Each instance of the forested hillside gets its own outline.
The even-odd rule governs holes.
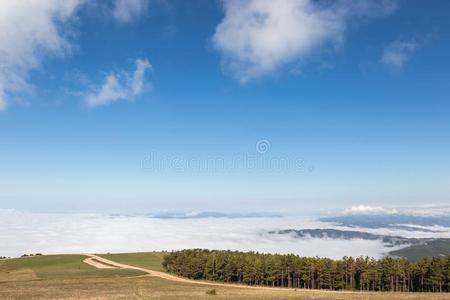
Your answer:
[[[412,261],[416,261],[421,259],[425,257],[443,256],[450,255],[450,239],[436,239],[414,244],[406,248],[401,249],[389,252],[390,256],[406,258]]]
[[[249,252],[226,251],[195,249],[172,252],[164,257],[163,265],[167,271],[182,276],[194,279],[202,279],[215,281],[241,283],[251,285],[260,285],[281,287],[315,289],[381,291],[404,291],[450,292],[450,256],[425,259],[415,262],[411,262],[405,259],[395,259],[388,257],[378,260],[367,257],[345,257],[339,261],[326,258],[320,258],[302,257],[294,255],[280,255]]]

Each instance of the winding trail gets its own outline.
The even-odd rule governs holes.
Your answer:
[[[97,268],[108,268],[131,269],[138,270],[147,273],[147,276],[152,276],[157,277],[176,282],[194,284],[213,286],[231,287],[238,288],[264,289],[276,290],[280,290],[283,288],[279,288],[261,287],[240,285],[236,284],[216,283],[189,279],[183,278],[163,272],[151,270],[150,269],[134,266],[120,263],[92,254],[85,254],[89,257],[82,261],[88,264]]]
[[[84,258],[83,262],[97,268],[102,269],[114,269],[119,268],[110,264],[106,264],[101,262],[95,257],[89,257],[85,259]]]
[[[138,270],[147,273],[147,275],[141,275],[144,276],[150,276],[157,277],[175,282],[202,285],[221,287],[228,287],[244,289],[269,290],[273,291],[308,292],[318,292],[325,293],[327,292],[334,293],[337,291],[317,290],[301,289],[287,288],[277,287],[255,286],[251,286],[240,284],[234,284],[211,282],[206,281],[183,278],[177,276],[162,272],[140,267],[120,263],[92,254],[84,254],[89,257],[82,261],[88,264],[97,268],[108,268],[131,269]],[[339,291],[339,293],[356,293],[353,291]]]

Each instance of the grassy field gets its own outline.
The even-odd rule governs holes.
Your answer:
[[[96,269],[81,262],[86,256],[78,255],[53,255],[45,256],[0,260],[0,299],[235,299],[239,300],[262,299],[365,299],[370,300],[399,299],[406,300],[433,299],[437,300],[450,299],[450,295],[440,294],[386,293],[356,293],[344,292],[280,290],[280,291],[250,289],[216,286],[204,286],[196,284],[173,282],[156,277],[138,276],[143,274],[138,271],[113,269]],[[118,262],[160,270],[163,253],[131,253],[127,254],[106,254],[101,256]],[[216,295],[211,295],[211,289],[215,290]]]
[[[97,254],[100,256],[120,263],[146,268],[157,271],[164,271],[162,264],[163,259],[164,255],[164,252],[149,252],[145,253],[141,252],[142,253],[131,253],[109,254]]]
[[[83,255],[47,255],[45,256],[40,256],[0,260],[0,282],[7,281],[11,281],[37,279],[56,279],[85,278],[95,278],[124,277],[143,275],[145,273],[134,270],[108,269],[98,269],[82,262],[87,257]]]

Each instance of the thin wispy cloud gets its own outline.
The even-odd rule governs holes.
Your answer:
[[[89,92],[86,97],[86,103],[91,107],[103,106],[113,102],[124,100],[133,100],[134,98],[142,93],[145,82],[145,75],[147,71],[152,70],[152,67],[150,63],[147,59],[137,59],[135,62],[136,67],[133,72],[123,71],[112,73],[106,75],[101,86],[93,91]]]
[[[6,102],[4,88],[2,84],[0,82],[0,111],[2,111],[6,109]]]
[[[144,14],[147,10],[148,2],[147,0],[115,0],[112,11],[112,15],[117,22],[122,23],[129,23],[134,21]]]
[[[393,12],[396,8],[395,1],[360,1],[344,0],[332,2],[325,4],[310,0],[294,0],[290,1],[278,0],[253,0],[247,1],[234,0],[223,2],[224,18],[217,27],[212,39],[215,48],[221,55],[224,68],[239,80],[244,82],[271,74],[287,64],[302,60],[319,51],[322,46],[329,44],[339,44],[343,39],[350,20],[357,18],[370,18],[384,16]]]
[[[398,40],[391,43],[384,48],[381,58],[381,62],[390,67],[399,69],[403,67],[408,62],[419,47],[419,44],[415,41],[411,40],[405,41]]]
[[[29,72],[40,67],[44,58],[55,56],[63,56],[70,51],[72,44],[68,36],[73,29],[73,22],[76,18],[77,11],[85,0],[69,0],[65,1],[49,0],[36,1],[28,0],[21,1],[0,1],[0,110],[5,110],[12,100],[14,94],[22,92],[28,89],[30,85],[28,78]],[[32,18],[28,15],[32,11]]]

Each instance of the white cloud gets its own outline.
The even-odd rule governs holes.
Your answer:
[[[121,23],[128,23],[133,21],[143,14],[144,14],[147,8],[148,0],[116,0],[114,3],[113,11],[112,13],[115,20]]]
[[[77,13],[84,4],[94,5],[86,0],[42,0],[38,1],[32,0],[23,0],[19,1],[0,1],[0,111],[4,111],[16,96],[22,92],[29,90],[32,85],[28,80],[29,72],[39,68],[46,57],[63,56],[70,52],[72,45],[70,37],[73,34],[77,19]],[[146,11],[148,1],[142,0],[114,0],[112,11],[108,11],[117,22],[127,23],[138,17]],[[108,76],[105,81],[104,97],[118,97],[118,79],[113,76]],[[137,77],[132,90],[141,89],[139,76],[143,76],[142,67],[136,74]]]
[[[121,86],[116,75],[114,74],[110,74],[106,76],[106,77],[102,86],[98,92],[90,95],[87,97],[87,101],[90,106],[97,106],[105,104],[122,99],[126,98],[127,94],[126,88]]]
[[[396,6],[394,1],[361,1],[345,0],[326,2],[307,0],[251,0],[247,1],[237,0],[223,1],[225,16],[216,29],[213,39],[214,46],[222,55],[223,63],[226,69],[230,71],[242,82],[267,75],[275,71],[285,64],[300,60],[318,51],[320,47],[328,43],[335,43],[341,41],[345,33],[348,21],[352,18],[357,17],[365,18],[382,16],[393,12]]]
[[[85,0],[68,0],[64,1],[54,0],[43,0],[39,1],[27,0],[19,1],[0,1],[0,110],[6,109],[12,94],[28,89],[27,77],[30,71],[39,67],[43,58],[49,56],[60,56],[66,54],[70,47],[70,42],[66,35],[72,31],[72,22],[76,15],[77,10]]]
[[[417,42],[413,41],[394,41],[387,46],[383,51],[381,58],[381,62],[391,67],[397,68],[401,68],[410,60],[412,56],[419,46]]]
[[[399,212],[394,208],[395,209],[390,209],[384,208],[380,206],[375,207],[367,205],[358,205],[354,206],[349,207],[351,208],[346,208],[343,213],[350,214],[395,214]]]
[[[430,217],[432,216],[436,217],[443,216],[450,216],[450,206],[434,205],[433,204],[425,205],[410,207],[402,206],[404,207],[390,207],[390,208],[379,206],[373,206],[361,204],[359,205],[355,205],[344,209],[344,214],[398,214],[414,216],[426,216]]]
[[[5,98],[4,89],[0,81],[0,111],[2,111],[6,109],[6,102]]]
[[[147,59],[137,59],[136,62],[136,69],[133,75],[133,78],[131,84],[131,90],[134,95],[140,94],[142,90],[144,83],[145,70],[153,68]]]
[[[101,87],[95,91],[89,93],[86,98],[87,104],[92,107],[100,106],[121,100],[131,100],[142,92],[143,87],[145,83],[145,72],[153,68],[147,59],[138,59],[135,61],[136,67],[135,72],[129,72],[123,71],[116,73],[109,73],[105,78]]]

